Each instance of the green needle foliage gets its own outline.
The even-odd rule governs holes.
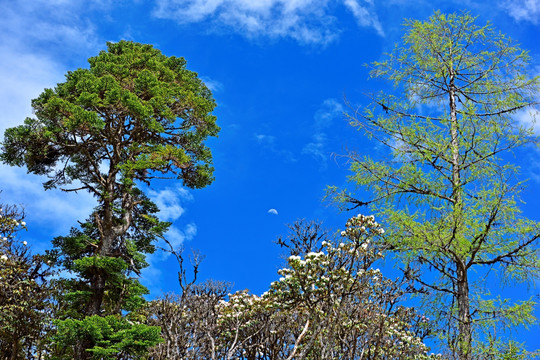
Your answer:
[[[56,351],[58,359],[93,359],[141,358],[146,349],[160,341],[159,328],[142,325],[143,319],[136,313],[144,302],[142,296],[148,291],[132,276],[146,265],[145,254],[154,252],[153,242],[167,230],[169,225],[156,219],[157,208],[136,185],[149,183],[153,178],[175,176],[190,188],[203,188],[213,181],[212,155],[203,142],[210,136],[217,136],[219,129],[211,112],[215,106],[211,93],[195,73],[187,70],[184,58],[168,57],[150,45],[121,41],[107,44],[107,50],[89,59],[90,67],[67,73],[65,82],[44,91],[32,104],[36,118],[27,118],[23,125],[6,130],[0,160],[11,165],[25,166],[29,172],[47,176],[46,189],[59,187],[66,191],[88,191],[97,198],[98,204],[90,218],[68,236],[54,239],[55,250],[50,255],[78,277],[60,282],[64,296],[60,300],[60,318],[57,322]]]
[[[403,260],[405,273],[427,295],[424,299],[444,330],[439,333],[457,359],[466,360],[483,353],[486,357],[507,345],[499,345],[494,330],[512,326],[532,324],[535,320],[533,312],[535,303],[531,300],[515,303],[508,300],[490,298],[485,284],[489,275],[499,275],[502,281],[534,281],[539,275],[538,239],[540,235],[540,224],[522,217],[518,205],[523,183],[517,179],[518,167],[506,162],[505,154],[539,141],[530,128],[515,120],[516,112],[528,110],[538,95],[540,79],[527,76],[528,55],[510,39],[494,30],[491,25],[478,26],[469,14],[447,15],[437,12],[427,21],[407,21],[403,44],[382,61],[373,63],[371,76],[392,81],[398,95],[383,93],[372,96],[372,104],[349,115],[351,125],[363,131],[388,149],[387,156],[380,159],[349,153],[352,174],[348,180],[358,187],[370,189],[374,198],[361,200],[348,190],[329,188],[330,192],[346,209],[369,205],[384,218],[389,235],[383,241]]]

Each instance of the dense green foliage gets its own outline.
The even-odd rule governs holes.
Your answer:
[[[174,175],[188,187],[201,188],[212,182],[211,152],[202,142],[209,136],[216,136],[219,129],[211,112],[216,107],[210,92],[194,73],[185,69],[184,58],[168,57],[149,45],[122,41],[108,44],[108,49],[89,59],[90,67],[67,73],[65,82],[44,91],[32,104],[36,118],[26,118],[24,125],[6,130],[0,157],[6,163],[27,168],[29,172],[50,177],[44,185],[46,189],[60,187],[67,191],[86,190],[96,197],[98,205],[86,223],[66,237],[59,237],[54,240],[55,250],[49,255],[77,278],[61,281],[61,304],[56,322],[55,359],[111,358],[140,356],[144,350],[160,341],[159,329],[142,324],[144,320],[137,311],[144,303],[142,296],[147,290],[132,276],[146,265],[145,254],[154,252],[153,240],[163,236],[169,224],[161,222],[153,215],[159,210],[137,186],[159,176]],[[126,336],[119,339],[118,331]]]
[[[331,188],[336,200],[348,208],[369,205],[381,215],[389,231],[382,240],[402,261],[406,276],[415,281],[419,291],[425,294],[426,307],[439,322],[441,340],[447,343],[456,358],[463,360],[491,354],[500,346],[498,337],[508,327],[533,324],[536,320],[533,311],[535,302],[531,299],[516,303],[492,297],[484,286],[487,276],[498,274],[504,281],[533,281],[538,278],[540,267],[538,240],[540,236],[540,223],[523,218],[518,207],[520,191],[524,185],[517,179],[518,168],[505,160],[505,153],[538,141],[531,128],[515,120],[516,112],[533,104],[539,88],[540,79],[528,76],[528,55],[511,40],[494,30],[491,25],[478,26],[472,16],[436,13],[426,22],[408,20],[402,46],[372,66],[372,77],[390,80],[395,86],[397,96],[385,92],[372,96],[372,104],[349,115],[351,124],[385,147],[387,152],[379,157],[349,153],[352,174],[349,179],[355,186],[372,190],[372,199],[359,199],[350,191]]]

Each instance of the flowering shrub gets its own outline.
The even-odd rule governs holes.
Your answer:
[[[154,350],[153,358],[196,359],[325,359],[345,358],[350,359],[432,359],[424,342],[428,327],[427,319],[419,316],[411,309],[398,305],[403,294],[400,284],[384,277],[379,269],[374,267],[376,261],[382,258],[385,249],[379,246],[378,237],[384,236],[384,231],[372,216],[357,215],[347,222],[345,230],[335,239],[320,233],[320,229],[314,224],[298,224],[293,226],[294,233],[290,239],[279,243],[288,248],[291,254],[287,260],[287,266],[278,271],[282,278],[271,284],[269,290],[260,296],[241,291],[225,296],[225,291],[213,299],[214,307],[209,309],[209,297],[198,294],[186,294],[174,300],[166,298],[152,304],[155,326],[170,323],[165,313],[155,308],[164,308],[164,304],[181,310],[175,319],[177,328],[188,327],[200,329],[201,334],[183,339],[180,346],[177,340],[186,333],[181,331]],[[204,348],[192,342],[196,338],[207,344]],[[193,314],[205,315],[196,318]]]
[[[44,335],[49,329],[49,320],[51,313],[50,295],[52,290],[47,279],[51,272],[43,257],[38,255],[31,256],[27,241],[20,241],[17,236],[18,232],[26,228],[26,224],[23,220],[25,214],[16,206],[0,205],[0,347],[0,359],[27,359],[34,355],[39,355],[45,350]]]

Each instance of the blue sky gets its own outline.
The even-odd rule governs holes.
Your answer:
[[[105,42],[124,39],[153,44],[165,54],[185,57],[190,70],[196,71],[211,89],[218,104],[215,114],[222,129],[219,138],[208,141],[214,153],[215,181],[210,187],[196,191],[183,189],[179,183],[164,181],[154,183],[148,193],[162,209],[162,219],[174,222],[168,237],[175,243],[196,249],[206,257],[201,266],[200,279],[212,278],[232,282],[236,290],[247,288],[260,295],[277,276],[276,270],[283,264],[280,250],[274,242],[278,236],[287,234],[287,224],[301,218],[323,221],[327,227],[336,229],[343,226],[349,215],[321,202],[326,185],[344,185],[348,167],[335,155],[344,154],[348,149],[363,152],[372,151],[374,145],[347,125],[344,119],[344,96],[356,103],[366,103],[363,93],[381,89],[386,84],[368,79],[368,70],[363,64],[378,60],[401,39],[403,18],[425,19],[437,9],[446,12],[466,10],[479,17],[480,24],[490,21],[500,30],[518,41],[532,56],[532,71],[540,74],[540,3],[536,0],[443,1],[411,0],[130,0],[116,1],[49,0],[17,1],[0,0],[0,133],[31,115],[30,101],[44,89],[62,81],[66,71],[87,66],[87,59],[105,48]],[[46,249],[52,237],[66,234],[70,227],[90,213],[95,201],[87,194],[68,194],[57,191],[43,192],[40,178],[26,174],[24,170],[0,165],[1,202],[22,204],[26,210],[29,230],[24,236],[37,252]],[[523,208],[528,217],[540,221],[540,162],[537,151],[520,154],[523,176],[530,179]],[[176,267],[172,257],[157,254],[151,257],[152,266],[145,271],[143,281],[153,293],[177,290]],[[536,328],[527,335],[532,346],[540,331]],[[531,296],[539,293],[538,287],[527,290]]]

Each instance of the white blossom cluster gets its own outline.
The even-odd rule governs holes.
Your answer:
[[[348,220],[346,224],[346,230],[341,233],[343,239],[335,244],[330,241],[322,241],[320,252],[309,252],[303,256],[297,255],[292,255],[287,258],[288,267],[279,270],[280,279],[272,283],[270,291],[262,295],[279,304],[282,309],[319,304],[323,301],[333,301],[334,305],[338,309],[348,295],[354,293],[356,298],[362,298],[362,306],[369,310],[374,322],[379,317],[385,320],[388,326],[384,336],[388,349],[405,348],[424,349],[426,355],[428,350],[421,340],[408,330],[404,323],[397,319],[386,318],[385,313],[379,308],[381,299],[376,297],[386,293],[386,288],[392,281],[385,279],[378,268],[373,267],[374,262],[384,255],[377,250],[372,238],[384,234],[384,230],[375,220],[374,216],[365,216],[360,214]],[[310,310],[323,315],[326,310],[315,307]],[[365,324],[351,324],[349,326],[368,326]]]
[[[316,250],[295,253],[287,258],[287,266],[278,271],[280,278],[272,283],[268,291],[259,296],[251,294],[246,290],[230,294],[215,305],[209,313],[211,320],[202,326],[206,329],[211,324],[215,324],[216,340],[216,348],[227,349],[228,358],[247,358],[246,348],[253,350],[250,356],[267,357],[272,346],[298,346],[312,342],[312,334],[322,333],[330,328],[342,329],[339,338],[332,334],[317,340],[320,348],[331,349],[341,343],[343,334],[347,334],[359,349],[376,351],[382,358],[434,359],[420,337],[415,335],[417,322],[410,322],[417,317],[413,310],[395,306],[402,293],[399,285],[383,276],[380,270],[375,267],[375,262],[382,257],[380,244],[375,237],[385,233],[372,216],[359,215],[349,220],[344,236],[324,241],[312,248]]]
[[[367,216],[360,214],[349,219],[346,224],[346,230],[342,231],[341,234],[344,237],[358,237],[362,235],[373,235],[377,234],[380,235],[384,234],[384,229],[375,221],[375,217],[372,215]]]
[[[4,253],[0,257],[0,262],[5,262],[9,259],[7,253],[8,253],[14,239],[14,233],[19,230],[19,227],[26,228],[26,222],[17,220],[12,218],[5,214],[5,210],[2,208],[0,208],[0,252]],[[27,246],[27,241],[20,242],[23,246]]]
[[[374,216],[365,216],[361,214],[346,221],[346,230],[340,234],[347,239],[334,245],[330,240],[321,242],[322,250],[318,252],[309,252],[303,258],[298,255],[292,255],[287,259],[289,267],[277,271],[281,276],[279,280],[272,283],[271,291],[274,295],[301,296],[317,296],[328,290],[330,284],[343,284],[340,286],[349,286],[344,284],[359,283],[369,281],[377,283],[383,279],[379,269],[358,267],[359,259],[369,258],[369,264],[383,255],[379,252],[375,252],[371,245],[370,238],[377,235],[381,235],[385,232],[380,225],[376,222]],[[336,263],[342,262],[344,266],[336,267]]]
[[[248,317],[257,307],[262,301],[262,297],[250,293],[246,290],[240,291],[233,294],[229,294],[229,301],[222,300],[217,304],[218,316],[218,321],[222,323],[232,320],[237,320],[243,317]]]

